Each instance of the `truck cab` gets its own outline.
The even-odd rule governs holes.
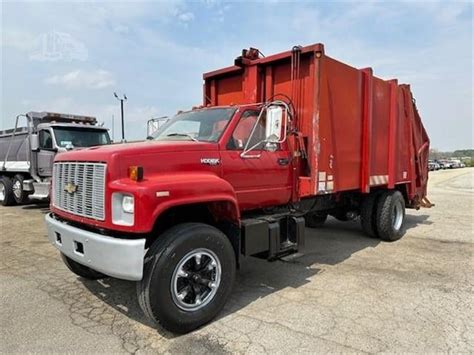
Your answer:
[[[108,130],[102,127],[94,126],[85,127],[81,125],[70,123],[44,123],[38,125],[37,129],[38,143],[33,147],[37,154],[37,163],[38,175],[45,177],[51,177],[54,158],[57,153],[64,152],[74,149],[80,149],[93,146],[106,145],[111,143]]]
[[[25,203],[30,199],[45,199],[49,197],[50,183],[52,177],[54,157],[59,153],[75,149],[81,149],[92,146],[110,144],[111,142],[107,129],[98,125],[95,117],[49,112],[30,112],[24,115],[17,116],[15,127],[11,129],[0,131],[0,204],[6,206]],[[26,118],[26,127],[19,127],[19,119]]]
[[[245,106],[231,106],[197,109],[179,114],[170,120],[159,130],[154,134],[154,141],[161,142],[178,141],[189,141],[210,143],[217,148],[217,152],[201,158],[200,163],[215,171],[215,174],[233,186],[240,209],[244,211],[289,203],[292,191],[291,184],[291,174],[288,168],[290,161],[290,154],[287,140],[280,142],[283,129],[281,121],[277,129],[281,130],[274,136],[275,142],[270,142],[271,138],[267,124],[267,110],[261,105],[247,105]],[[287,115],[280,106],[274,104],[273,108],[280,111],[279,121],[286,119]],[[253,177],[258,173],[259,179]]]

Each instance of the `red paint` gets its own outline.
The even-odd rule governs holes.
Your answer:
[[[99,161],[107,163],[106,205],[106,219],[102,222],[80,217],[52,208],[54,212],[68,219],[106,229],[137,233],[150,232],[158,216],[170,207],[191,203],[212,202],[212,209],[222,218],[230,219],[238,223],[241,212],[257,208],[283,205],[307,196],[350,191],[369,193],[371,176],[387,176],[387,180],[379,186],[386,188],[407,185],[409,206],[417,207],[426,193],[429,140],[412,99],[409,85],[398,85],[396,81],[385,81],[374,76],[371,69],[357,69],[326,56],[322,43],[301,48],[297,55],[290,51],[263,58],[253,56],[240,59],[241,66],[233,66],[204,74],[204,107],[236,105],[236,112],[217,144],[186,141],[149,141],[140,143],[113,145],[64,153],[57,156],[56,161]],[[259,109],[261,101],[270,99],[279,94],[288,95],[294,102],[297,119],[292,125],[299,133],[291,137],[276,152],[262,151],[260,158],[245,159],[240,156],[241,151],[228,149],[228,143],[243,112],[249,109]],[[135,225],[131,227],[113,225],[111,221],[111,194],[116,191],[132,193],[135,197],[136,205]],[[128,166],[143,166],[144,180],[136,183],[127,178]],[[221,159],[218,166],[202,165],[201,158]],[[170,191],[169,197],[156,197],[157,191]],[[303,150],[309,155],[307,161],[300,155]],[[279,163],[282,159],[290,161],[287,166]]]
[[[396,144],[396,137],[398,125],[397,123],[398,115],[398,81],[396,80],[389,81],[390,87],[390,102],[389,125],[389,137],[388,148],[389,152],[388,157],[388,186],[391,190],[395,187],[395,183],[396,179],[395,174]]]
[[[298,113],[297,127],[306,143],[311,170],[309,175],[303,170],[301,162],[297,168],[297,181],[296,196],[301,197],[316,194],[318,186],[318,173],[322,172],[333,176],[334,192],[353,191],[370,192],[370,176],[382,176],[386,180],[377,186],[393,188],[401,184],[407,184],[410,203],[414,205],[426,195],[427,171],[424,167],[427,163],[428,138],[412,101],[409,85],[398,85],[396,80],[386,81],[372,75],[372,69],[357,69],[334,59],[326,55],[322,43],[301,48],[299,63],[295,63],[291,51],[253,60],[241,66],[234,66],[204,74],[205,86],[215,81],[221,90],[216,92],[217,98],[211,96],[205,100],[205,105],[215,100],[221,104],[230,104],[228,97],[232,96],[233,103],[249,103],[247,93],[257,90],[263,84],[264,89],[253,102],[259,102],[259,97],[269,100],[273,95],[284,94],[292,98]],[[246,79],[256,68],[262,73],[256,84]],[[243,83],[239,91],[233,91],[226,83],[230,79]],[[299,65],[299,73],[295,75],[295,64]],[[225,92],[225,96],[218,93]]]
[[[362,69],[363,91],[362,90],[363,99],[362,132],[361,139],[362,139],[361,174],[361,183],[360,188],[362,193],[370,193],[370,173],[371,141],[370,137],[372,136],[372,119],[373,105],[372,101],[373,95],[372,89],[373,85],[372,81],[373,73],[371,68]]]

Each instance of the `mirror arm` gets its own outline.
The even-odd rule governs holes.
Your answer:
[[[263,143],[265,143],[265,141],[262,141],[257,143],[256,144],[249,148],[246,147],[242,153],[239,155],[243,158],[260,158],[261,154],[251,155],[246,154],[248,153],[254,149],[259,145]],[[250,142],[250,139],[249,140]]]
[[[260,144],[264,142],[259,142],[253,146],[249,148],[250,141],[253,136],[259,122],[263,114],[264,110],[264,108],[262,108],[258,117],[255,124],[254,125],[242,153],[240,154],[241,158],[260,158],[261,154],[255,155],[248,155],[246,154],[255,148]]]

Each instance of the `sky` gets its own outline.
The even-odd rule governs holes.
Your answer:
[[[146,122],[152,117],[171,115],[182,109],[187,109],[202,102],[202,73],[230,65],[243,48],[256,47],[267,55],[291,49],[294,45],[324,43],[327,55],[359,68],[372,67],[375,75],[385,79],[399,78],[399,83],[410,83],[433,148],[448,150],[473,148],[473,6],[471,2],[451,1],[436,2],[422,1],[376,1],[288,2],[275,0],[254,2],[248,1],[233,2],[209,0],[205,1],[156,1],[52,2],[38,1],[1,3],[1,105],[0,129],[13,127],[16,115],[30,111],[52,111],[96,116],[107,127],[112,128],[112,116],[115,117],[115,139],[119,139],[119,104],[112,92],[128,95],[125,110],[127,139],[142,139],[146,137]]]

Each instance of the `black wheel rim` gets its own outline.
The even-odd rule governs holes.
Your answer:
[[[186,311],[196,311],[206,306],[215,297],[221,281],[222,270],[220,261],[215,253],[208,249],[201,248],[192,251],[183,257],[175,268],[171,282],[171,292],[174,303],[180,308]]]

